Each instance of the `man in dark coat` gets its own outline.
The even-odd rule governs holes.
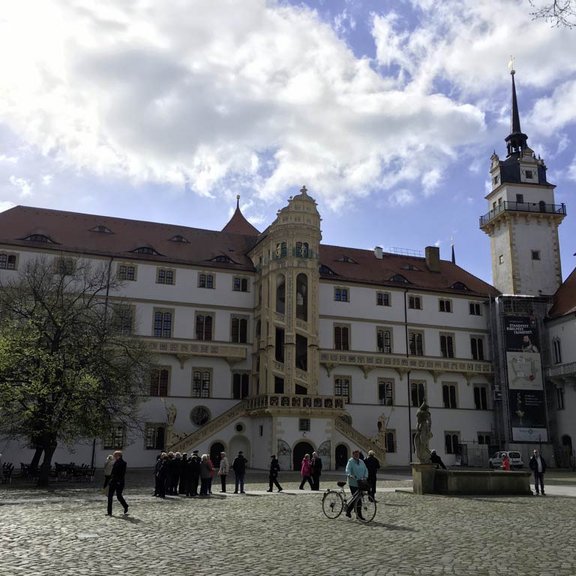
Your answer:
[[[282,492],[282,488],[278,482],[278,473],[280,469],[279,463],[276,455],[272,455],[270,467],[269,472],[269,487],[268,492],[273,492],[273,484],[278,488],[278,492]]]
[[[247,460],[243,455],[243,451],[239,451],[238,456],[234,460],[232,465],[235,475],[235,495],[239,492],[244,494],[244,482]]]
[[[315,452],[313,452],[311,461],[312,479],[312,490],[317,491],[319,490],[320,482],[320,478],[323,464],[321,459],[319,455]]]
[[[114,494],[116,494],[117,499],[124,508],[124,514],[128,514],[128,505],[123,497],[123,491],[125,484],[125,477],[127,465],[122,456],[123,456],[122,451],[115,451],[113,455],[115,460],[111,474],[108,493],[108,499],[107,514],[111,516],[112,514],[112,505]]]
[[[376,487],[377,477],[377,472],[380,468],[380,463],[371,449],[368,453],[368,457],[364,461],[364,462],[368,471],[368,478],[367,478],[369,486],[368,494],[374,498],[375,498]]]
[[[200,461],[201,461],[198,450],[193,450],[192,456],[190,457],[188,465],[189,469],[189,483],[188,496],[194,497],[198,497],[198,488],[200,480]]]
[[[431,450],[430,458],[430,462],[436,466],[436,468],[448,469],[447,468],[441,458],[436,452],[436,450]]]
[[[539,453],[539,452],[536,448],[533,452],[533,456],[530,458],[529,465],[530,469],[533,471],[535,484],[535,491],[536,495],[542,494],[542,496],[545,496],[544,485],[544,474],[546,471],[546,463],[543,457]]]

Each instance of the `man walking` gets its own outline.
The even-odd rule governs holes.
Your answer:
[[[116,494],[117,499],[124,508],[124,514],[128,514],[128,505],[123,497],[123,492],[125,484],[125,477],[127,465],[123,458],[122,451],[119,450],[114,452],[113,456],[115,461],[112,468],[108,494],[108,500],[107,513],[110,517],[112,514],[112,505],[114,494]]]
[[[530,469],[533,471],[535,484],[535,491],[536,495],[542,494],[542,496],[545,496],[544,485],[544,474],[546,471],[546,463],[543,457],[539,453],[539,452],[536,448],[533,452],[533,456],[530,458],[529,465]]]
[[[242,451],[239,451],[238,456],[234,460],[232,465],[235,475],[235,495],[240,491],[240,493],[245,494],[244,487],[244,481],[247,461],[244,457]]]
[[[272,455],[271,460],[269,471],[269,487],[268,492],[273,492],[273,488],[274,484],[278,489],[278,493],[282,491],[282,488],[278,481],[278,473],[280,469],[279,462],[276,455]]]
[[[366,467],[368,471],[369,495],[375,498],[376,487],[377,477],[377,472],[380,468],[380,463],[372,450],[369,450],[368,456],[364,461]]]
[[[322,460],[319,455],[315,452],[313,452],[312,455],[311,467],[312,471],[312,490],[319,491],[320,484],[320,479],[322,468]]]

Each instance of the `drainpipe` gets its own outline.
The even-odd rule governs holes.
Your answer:
[[[410,465],[412,458],[412,446],[411,423],[411,409],[410,400],[411,396],[410,391],[410,369],[408,369],[406,374],[407,386],[407,403],[409,434],[408,433],[409,443],[409,455],[408,464]],[[405,336],[406,356],[409,360],[409,336],[408,331],[407,308],[407,291],[405,288],[404,295],[404,318]]]

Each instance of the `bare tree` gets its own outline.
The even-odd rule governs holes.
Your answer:
[[[150,355],[143,342],[119,329],[118,319],[109,303],[109,296],[119,287],[107,266],[96,267],[90,263],[69,258],[32,260],[16,278],[0,285],[0,434],[7,437],[25,439],[37,449],[32,464],[38,465],[42,452],[44,456],[40,470],[39,485],[47,485],[53,453],[59,443],[72,444],[80,439],[104,436],[113,423],[133,427],[137,425],[137,408],[150,374]]]
[[[533,10],[530,14],[536,19],[542,19],[548,21],[554,26],[573,28],[576,24],[576,12],[574,4],[572,0],[555,0],[551,1],[533,0],[529,0]]]

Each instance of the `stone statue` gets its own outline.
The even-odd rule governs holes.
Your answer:
[[[433,435],[431,431],[431,417],[428,404],[424,401],[418,410],[417,415],[417,427],[414,439],[414,447],[418,461],[423,464],[431,463],[430,456],[429,442]]]
[[[174,404],[170,404],[166,409],[167,413],[167,423],[170,428],[173,427],[174,423],[176,419],[177,411],[176,407]]]

